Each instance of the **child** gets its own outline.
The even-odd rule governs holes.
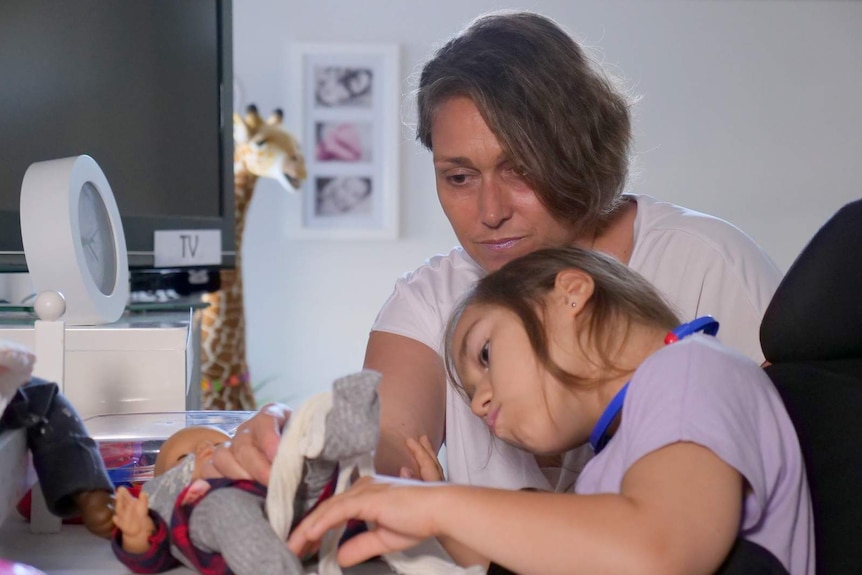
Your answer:
[[[182,564],[205,574],[230,572],[240,575],[264,573],[304,574],[300,559],[288,549],[283,538],[278,535],[265,511],[266,487],[254,481],[224,479],[212,466],[212,447],[230,438],[219,430],[206,427],[191,427],[178,431],[164,442],[155,461],[154,479],[144,484],[140,498],[136,499],[124,488],[118,488],[114,522],[118,528],[113,543],[114,554],[132,571],[142,573],[161,572]],[[325,415],[325,431],[309,440],[320,443],[322,450],[317,458],[300,461],[301,479],[290,492],[293,510],[286,522],[288,526],[334,490],[339,460],[358,452],[371,452],[376,441],[377,402],[377,374],[361,373],[339,379],[333,386],[331,409]]]
[[[759,365],[700,333],[668,345],[665,338],[678,322],[671,310],[642,277],[608,257],[574,248],[538,251],[513,261],[481,280],[451,318],[446,339],[447,367],[478,417],[482,417],[495,437],[533,453],[552,456],[589,442],[596,453],[582,471],[571,494],[512,491],[381,478],[362,480],[352,489],[323,503],[293,531],[288,544],[296,552],[316,543],[327,529],[353,517],[375,523],[376,528],[345,543],[338,552],[344,566],[436,536],[461,563],[489,560],[521,573],[715,573],[738,537],[767,548],[792,575],[813,574],[814,556],[810,498],[797,436],[779,396]],[[434,477],[433,452],[425,454],[412,442],[424,478]]]

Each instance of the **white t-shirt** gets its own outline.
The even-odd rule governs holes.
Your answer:
[[[634,224],[634,244],[629,266],[650,281],[675,309],[682,320],[687,321],[706,314],[713,315],[720,323],[718,339],[761,363],[764,359],[759,343],[759,326],[766,308],[781,278],[781,273],[765,253],[743,232],[723,220],[636,194],[638,208]],[[404,336],[423,343],[441,355],[445,327],[452,310],[484,272],[461,247],[456,247],[447,254],[434,256],[420,267],[397,281],[393,293],[380,311],[372,329]],[[547,490],[553,488],[532,455],[492,439],[487,426],[473,414],[463,398],[449,385],[447,389],[446,440],[446,461],[449,480],[453,482],[513,489],[531,487]],[[574,479],[573,474],[565,474],[555,483],[558,490],[570,487]],[[587,456],[582,452],[575,457],[581,464],[568,458],[565,467],[578,469]]]
[[[696,334],[656,352],[640,365],[631,379],[623,405],[620,426],[605,448],[588,463],[577,480],[574,492],[582,494],[619,493],[625,473],[641,458],[663,447],[682,441],[692,442],[707,448],[744,477],[749,488],[744,498],[739,535],[771,551],[793,575],[814,574],[814,540],[811,501],[802,456],[794,426],[777,391],[764,371],[756,364],[705,336]]]

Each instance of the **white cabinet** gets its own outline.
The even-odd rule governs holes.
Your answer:
[[[102,414],[162,411],[179,411],[199,408],[199,336],[193,313],[189,312],[150,313],[127,316],[115,323],[101,326],[66,326],[65,378],[63,392],[83,418]],[[34,348],[33,320],[28,317],[0,314],[0,339],[10,340]]]

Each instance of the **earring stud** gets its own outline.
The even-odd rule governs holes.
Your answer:
[[[575,308],[576,306],[577,308],[577,302],[571,302],[571,307]]]

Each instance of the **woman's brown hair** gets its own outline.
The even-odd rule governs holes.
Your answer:
[[[422,70],[417,93],[418,121],[416,138],[428,149],[434,148],[431,128],[436,110],[452,97],[463,96],[470,98],[510,159],[522,172],[542,203],[558,221],[567,221],[587,229],[596,229],[618,205],[627,175],[631,133],[629,102],[608,76],[590,63],[580,46],[552,20],[531,12],[500,12],[482,16],[440,48]]]

